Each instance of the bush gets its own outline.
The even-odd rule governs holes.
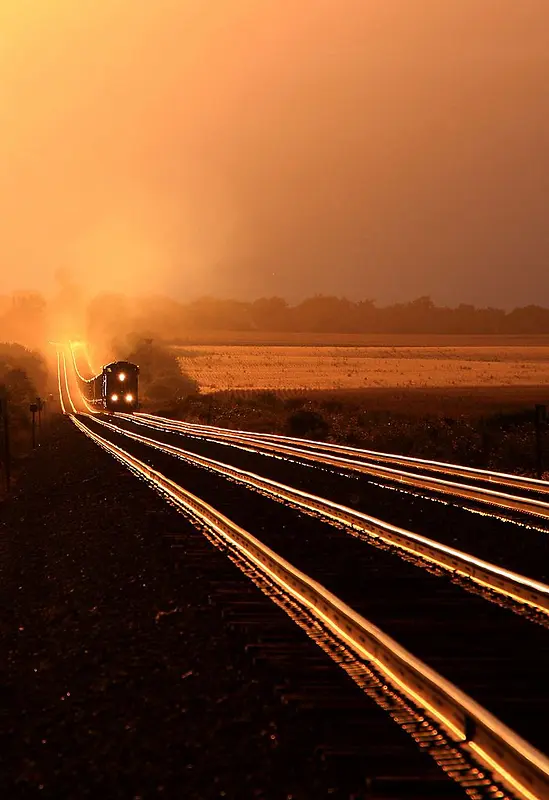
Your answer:
[[[318,439],[325,438],[330,428],[329,424],[322,415],[314,411],[303,409],[292,413],[287,420],[287,430],[292,436],[305,437],[309,437]]]
[[[180,363],[177,356],[170,348],[147,339],[139,341],[130,354],[124,355],[125,359],[138,365],[140,369],[140,393],[143,400],[158,404],[166,404],[178,402],[190,395],[198,392],[199,388],[198,383],[190,376],[181,370]]]
[[[21,461],[31,446],[30,430],[31,426],[31,416],[28,405],[35,402],[37,395],[43,395],[46,388],[47,371],[44,360],[39,354],[18,344],[0,343],[0,397],[7,398],[9,406],[9,423],[12,459],[12,474],[17,474]],[[0,493],[3,493],[4,483],[3,479],[0,483]],[[0,464],[0,473],[4,467]]]
[[[18,343],[0,343],[0,382],[6,382],[8,374],[13,370],[17,370],[24,374],[29,383],[32,388],[32,393],[33,397],[44,392],[46,387],[47,375],[47,370],[44,360],[41,355],[35,351],[26,348]]]
[[[264,405],[268,407],[273,408],[277,407],[280,403],[279,399],[275,392],[271,391],[260,391],[257,395],[257,400],[259,404]],[[256,402],[253,399],[252,402]]]
[[[294,397],[288,398],[284,401],[284,406],[287,410],[292,411],[303,408],[303,407],[307,402],[307,398],[303,396]]]

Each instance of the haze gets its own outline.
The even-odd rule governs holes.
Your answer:
[[[203,294],[248,298],[279,293],[292,301],[319,292],[391,302],[429,294],[439,303],[470,302],[508,307],[533,302],[549,305],[549,3],[541,0],[207,0],[0,0],[0,254],[2,266],[1,294],[21,287],[52,291],[55,271],[66,267],[92,291],[160,292],[187,299]]]

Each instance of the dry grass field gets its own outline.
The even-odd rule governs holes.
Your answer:
[[[446,336],[346,335],[260,334],[255,344],[249,341],[251,334],[241,334],[241,343],[236,343],[237,334],[228,334],[226,344],[215,340],[220,334],[204,336],[203,343],[180,344],[176,349],[182,370],[197,381],[202,392],[250,390],[295,391],[314,390],[423,389],[474,387],[480,388],[549,386],[549,337]]]
[[[216,331],[191,332],[172,343],[185,348],[198,345],[207,345],[226,346],[230,345],[271,346],[368,347],[505,347],[515,346],[528,347],[549,347],[549,334],[520,335],[512,334],[493,335],[481,334],[440,334],[348,333],[312,333],[257,331]]]
[[[380,336],[268,334],[222,334],[216,332],[195,341],[179,341],[175,349],[182,371],[196,380],[201,392],[190,393],[168,409],[168,416],[230,428],[274,432],[347,443],[355,446],[531,475],[536,470],[535,451],[534,404],[549,403],[549,336]],[[543,451],[549,454],[549,425],[543,431]],[[545,477],[549,479],[546,456]]]

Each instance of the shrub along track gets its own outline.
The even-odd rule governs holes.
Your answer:
[[[236,484],[224,480],[103,428],[87,417],[86,424],[217,508],[330,590],[432,667],[456,684],[530,742],[543,751],[549,750],[545,719],[549,706],[545,690],[545,677],[549,663],[549,638],[546,630],[462,590],[445,579],[429,573],[389,552],[370,547],[315,518],[301,514]],[[253,465],[260,456],[239,452],[241,460],[249,455]],[[201,442],[202,449],[207,450],[210,442]]]
[[[16,496],[1,508],[1,637],[6,658],[2,665],[1,794],[7,797],[217,797],[314,798],[347,797],[371,779],[373,797],[431,796],[448,798],[463,795],[410,740],[323,652],[174,509],[61,418],[48,445],[39,449]],[[220,500],[234,510],[231,497],[224,492]],[[208,476],[211,492],[216,493],[220,484]]]

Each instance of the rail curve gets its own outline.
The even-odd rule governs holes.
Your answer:
[[[482,560],[474,556],[324,498],[291,487],[204,456],[199,456],[182,448],[169,445],[127,430],[112,423],[94,417],[94,422],[140,443],[203,467],[256,489],[280,501],[286,501],[307,511],[315,512],[330,521],[345,525],[352,532],[357,532],[382,541],[408,553],[435,564],[452,573],[458,574],[494,591],[549,615],[549,586]]]
[[[227,431],[213,433],[204,426],[194,426],[182,427],[158,418],[150,419],[138,414],[138,419],[132,419],[138,424],[171,432],[179,432],[187,435],[254,450],[256,452],[320,464],[345,472],[355,472],[386,479],[398,485],[418,489],[422,489],[445,496],[452,496],[464,499],[506,512],[518,513],[549,520],[549,502],[496,490],[471,485],[369,463],[361,460],[345,458],[302,447],[299,439],[299,447],[254,437],[246,433]]]
[[[549,482],[538,479],[496,471],[470,467],[434,460],[388,453],[315,440],[249,431],[235,431],[217,426],[199,425],[169,419],[146,413],[139,413],[137,416],[157,424],[168,422],[173,429],[183,430],[195,430],[223,435],[228,434],[244,434],[251,440],[272,442],[297,446],[313,451],[334,453],[362,460],[405,466],[445,475],[454,475],[475,480],[549,495]]]
[[[199,521],[223,541],[238,549],[254,566],[310,612],[361,659],[371,662],[386,676],[387,681],[421,707],[445,730],[449,737],[465,749],[497,777],[507,789],[525,800],[538,800],[549,797],[549,760],[464,693],[402,647],[395,641],[316,582],[215,509],[128,452],[100,436],[73,415],[68,415],[77,428],[186,512]]]

